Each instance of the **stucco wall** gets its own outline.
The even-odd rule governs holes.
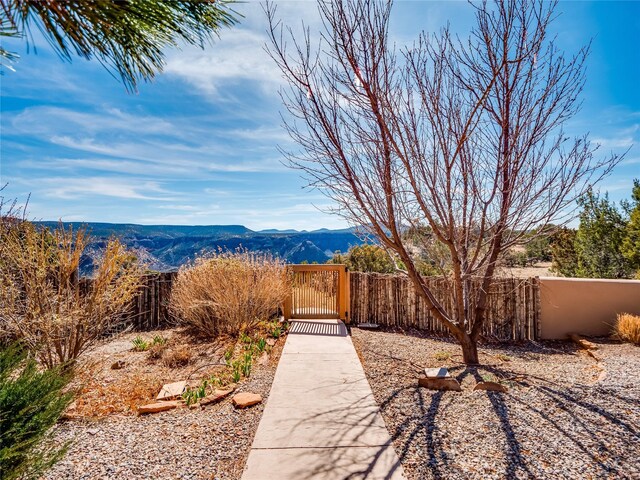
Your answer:
[[[569,333],[576,333],[588,336],[600,336],[609,334],[615,321],[617,313],[626,312],[640,315],[640,281],[632,280],[619,280],[585,279],[540,277],[540,339],[565,339]]]

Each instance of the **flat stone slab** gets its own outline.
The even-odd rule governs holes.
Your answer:
[[[179,401],[163,401],[159,402],[145,405],[137,407],[137,414],[145,414],[156,413],[173,409],[183,404]]]
[[[219,401],[225,398],[233,392],[235,388],[235,386],[231,387],[224,389],[215,389],[213,393],[210,394],[199,400],[198,404],[202,406],[208,405]]]
[[[507,387],[499,383],[490,381],[483,381],[485,382],[480,382],[476,384],[473,390],[476,391],[481,390],[490,391],[494,391],[498,392],[507,393],[508,389]]]
[[[235,408],[247,408],[254,405],[258,404],[262,402],[262,395],[248,392],[242,392],[237,394],[232,398],[232,402]]]
[[[163,386],[156,398],[156,400],[162,400],[160,401],[168,400],[172,400],[181,397],[185,390],[186,386],[186,381],[180,381],[178,382],[170,383]]]
[[[255,436],[242,479],[247,480],[276,480],[365,478],[370,479],[404,479],[398,458],[392,446],[391,439],[349,335],[329,335],[326,329],[317,327],[318,320],[312,320],[316,334],[288,334],[258,429]],[[314,329],[299,328],[306,333]],[[331,324],[340,323],[336,321],[325,321]]]
[[[458,391],[462,391],[461,386],[457,379],[450,377],[445,378],[421,378],[418,380],[419,386],[427,388],[433,390]]]
[[[438,367],[440,368],[427,368],[425,369],[425,373],[427,378],[450,378],[451,376],[448,371],[447,368],[443,367]]]
[[[586,350],[597,350],[599,346],[579,335],[575,334],[570,334],[569,337],[572,341],[582,348]]]

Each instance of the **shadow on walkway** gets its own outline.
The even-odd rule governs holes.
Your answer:
[[[297,321],[293,320],[289,330],[289,334],[311,335],[322,336],[333,336],[344,337],[348,336],[347,328],[344,323],[340,321],[336,321],[336,323],[331,322],[309,321]]]

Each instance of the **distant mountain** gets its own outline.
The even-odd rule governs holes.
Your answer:
[[[89,274],[93,268],[94,261],[101,253],[110,237],[115,236],[135,252],[151,269],[161,271],[171,271],[192,260],[199,254],[212,251],[242,248],[258,252],[268,253],[283,259],[289,263],[313,262],[324,263],[337,251],[346,252],[351,246],[363,244],[362,240],[354,234],[352,229],[333,230],[323,229],[310,232],[305,231],[269,229],[257,232],[240,225],[183,226],[169,225],[149,225],[71,222],[64,225],[75,229],[85,227],[93,239],[82,261],[82,274]],[[59,222],[39,222],[47,227],[56,227]]]
[[[96,237],[107,237],[114,234],[124,238],[131,236],[139,237],[142,236],[158,236],[168,238],[177,238],[187,236],[210,236],[241,235],[255,233],[251,230],[241,225],[222,225],[200,226],[163,225],[114,224],[110,223],[88,222],[65,222],[64,225],[73,227],[75,229],[86,226],[90,234]],[[58,222],[45,221],[40,223],[54,229],[58,224]]]
[[[274,233],[280,234],[278,233],[300,233],[300,231],[292,229],[283,230],[273,229],[267,229],[263,230],[261,230],[257,233],[269,234]],[[305,230],[301,231],[306,233],[306,231]]]

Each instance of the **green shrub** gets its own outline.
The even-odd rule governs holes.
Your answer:
[[[48,433],[72,399],[72,393],[62,393],[70,378],[68,374],[62,374],[59,369],[40,370],[35,360],[27,357],[26,352],[20,346],[0,347],[0,480],[33,479],[37,478],[63,456],[68,446],[43,442]]]
[[[394,273],[396,270],[395,266],[387,251],[377,245],[365,244],[351,247],[345,256],[337,252],[332,259],[327,262],[332,264],[345,263],[350,271],[385,273]]]
[[[132,349],[135,351],[141,352],[146,351],[150,348],[151,345],[145,340],[142,337],[138,336],[132,340]]]

